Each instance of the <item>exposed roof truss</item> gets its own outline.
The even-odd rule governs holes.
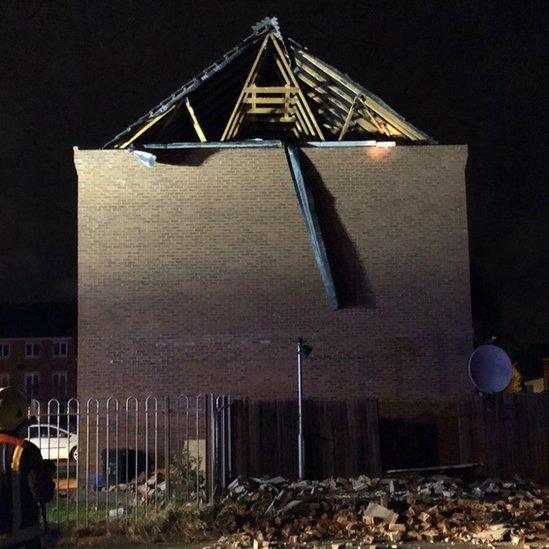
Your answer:
[[[293,134],[299,139],[323,138],[322,132],[292,71],[288,56],[284,51],[280,39],[273,32],[265,37],[260,47],[230,118],[221,137],[221,141],[230,140],[236,138],[239,130],[246,118],[251,116],[260,118],[263,123],[276,124],[289,124]],[[273,50],[276,71],[281,85],[275,86],[258,85],[257,81],[269,47]]]
[[[125,148],[145,143],[196,142],[241,140],[246,138],[279,139],[288,142],[387,139],[419,143],[434,143],[433,139],[412,125],[376,96],[334,68],[310,53],[296,42],[282,37],[276,18],[267,18],[253,26],[253,34],[202,73],[181,88],[106,144],[104,148]]]
[[[368,133],[384,135],[388,137],[407,139],[413,141],[433,141],[426,134],[412,125],[392,109],[379,98],[332,67],[311,54],[295,42],[290,40],[291,46],[295,61],[298,79],[303,83],[307,96],[317,105],[316,109],[320,115],[326,118],[334,125],[334,129],[343,128],[349,111],[353,111],[352,123]]]

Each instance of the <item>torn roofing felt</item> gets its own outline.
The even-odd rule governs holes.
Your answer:
[[[304,47],[281,34],[276,18],[266,18],[252,27],[253,33],[213,64],[107,143],[104,148],[124,148],[152,143],[241,141],[247,139],[281,139],[286,142],[385,139],[411,143],[434,143],[433,139],[407,121],[376,96],[344,74],[312,54]]]

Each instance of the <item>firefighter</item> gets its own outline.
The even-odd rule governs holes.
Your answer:
[[[0,391],[0,548],[11,547],[21,547],[32,548],[41,547],[41,530],[39,522],[39,505],[46,503],[52,499],[55,487],[52,477],[51,463],[43,460],[39,449],[33,444],[23,439],[21,435],[27,425],[28,400],[24,392],[12,387],[2,387]]]

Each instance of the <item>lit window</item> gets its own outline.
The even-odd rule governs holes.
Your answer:
[[[67,343],[65,342],[54,342],[53,349],[53,353],[54,357],[66,357],[67,355]]]
[[[1,373],[0,376],[0,387],[6,387],[10,385],[10,376],[9,374]]]
[[[2,358],[6,358],[10,356],[10,344],[8,343],[0,343],[0,359]]]
[[[28,358],[32,358],[39,357],[40,355],[40,344],[38,343],[27,343],[25,346],[25,356]]]
[[[29,398],[37,398],[39,393],[40,374],[33,372],[25,374],[25,389],[27,394]]]
[[[54,373],[52,377],[54,392],[54,397],[61,397],[67,395],[67,372],[65,371],[63,372],[58,372]]]

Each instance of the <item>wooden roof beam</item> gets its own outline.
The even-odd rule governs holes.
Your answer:
[[[193,123],[193,126],[196,132],[198,137],[201,142],[206,142],[207,140],[203,131],[200,125],[196,116],[193,108],[188,97],[185,97],[185,104],[190,116]]]
[[[277,59],[277,66],[287,81],[288,81],[299,90],[297,95],[302,100],[298,102],[298,108],[304,110],[303,115],[310,120],[314,136],[315,133],[321,140],[325,140],[322,131],[311,110],[308,104],[304,94],[292,70],[287,57],[283,51],[277,39],[271,37],[273,43],[281,61],[280,66]]]
[[[340,129],[345,120],[346,115],[348,111],[343,110],[339,105],[335,108],[329,101],[329,96],[324,95],[320,96],[314,92],[316,91],[312,89],[306,94],[314,101],[321,105],[325,111],[330,113],[332,117],[336,119],[336,127]],[[356,123],[364,130],[368,133],[378,133],[378,130],[376,126],[370,122],[362,118],[357,118]],[[323,116],[327,116],[325,112]]]
[[[381,116],[384,120],[392,125],[406,136],[412,140],[416,140],[427,141],[426,136],[398,117],[384,107],[371,97],[365,94],[364,90],[355,84],[344,79],[333,69],[309,54],[301,50],[295,52],[307,60],[337,83],[351,91],[354,94],[364,94],[364,100],[368,107],[372,109],[377,115]]]
[[[329,85],[329,81],[322,78],[322,84],[312,78],[321,78],[317,73],[313,77],[313,71],[309,71],[307,66],[307,76],[301,72],[297,76],[306,83],[312,89],[305,93],[312,99],[314,93],[321,93],[324,101],[328,101],[343,112],[344,108],[343,104],[337,100],[330,92],[334,92],[343,100],[352,102],[349,97],[334,86]],[[384,131],[375,116],[376,116],[366,104],[363,104],[363,108],[368,110],[365,116],[357,120],[358,125],[363,129],[369,133],[379,133],[391,135]],[[407,137],[394,127],[394,135]]]
[[[168,110],[163,113],[152,118],[137,131],[134,133],[130,139],[115,147],[121,149],[125,149],[139,137],[143,134],[154,125],[162,119],[170,112],[174,109],[175,105],[172,105]]]
[[[341,141],[346,133],[348,129],[351,122],[351,120],[353,116],[356,104],[357,104],[358,96],[356,96],[351,106],[345,119],[345,120],[338,137],[338,141]]]
[[[246,93],[246,89],[256,77],[260,62],[262,59],[268,44],[270,34],[267,34],[261,43],[256,56],[240,93],[239,97],[236,102],[230,117],[224,130],[221,137],[221,141],[225,141],[231,138],[235,135],[243,120],[242,112],[242,101]]]

